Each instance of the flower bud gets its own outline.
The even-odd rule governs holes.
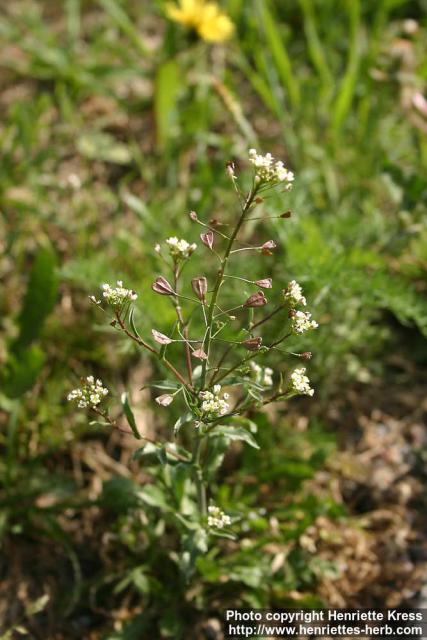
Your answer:
[[[235,169],[235,163],[231,161],[228,161],[226,165],[226,170],[230,178],[234,180],[235,178],[236,180]]]
[[[200,234],[201,241],[202,241],[204,245],[208,247],[211,251],[212,250],[214,242],[214,236],[213,232],[210,230],[206,233],[204,233]]]
[[[173,401],[173,396],[168,394],[163,394],[154,399],[159,405],[164,406],[169,406]]]
[[[169,344],[173,342],[169,337],[161,333],[154,329],[151,330],[154,339],[158,344],[165,345]]]
[[[292,212],[289,210],[285,212],[280,215],[280,218],[290,218],[292,216]]]
[[[265,255],[272,255],[272,250],[276,248],[276,243],[272,240],[270,240],[266,242],[261,246],[261,252]]]
[[[207,359],[207,355],[202,348],[195,350],[192,352],[192,356],[196,358],[201,360],[205,360]]]
[[[264,293],[262,291],[258,291],[249,297],[243,305],[243,307],[259,307],[263,306],[268,303],[267,302],[267,298],[266,300]]]
[[[254,283],[261,288],[270,289],[272,288],[272,280],[271,278],[268,278],[264,279],[258,280]]]
[[[262,338],[260,337],[254,337],[246,340],[241,343],[243,347],[244,347],[249,351],[255,351],[259,350],[262,344]]]
[[[312,353],[310,352],[304,352],[300,354],[300,357],[306,360],[310,360],[312,357]]]
[[[159,276],[152,285],[152,290],[157,293],[161,295],[175,295],[175,293],[168,281],[163,277]]]
[[[191,211],[189,214],[190,219],[195,222],[199,221],[198,220],[198,217],[196,212],[195,211]]]
[[[204,277],[196,277],[192,279],[192,287],[194,292],[199,299],[200,300],[204,302],[207,290],[207,279]]]

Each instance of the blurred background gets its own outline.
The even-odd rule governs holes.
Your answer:
[[[166,3],[159,0],[17,0],[2,4],[0,19],[0,427],[0,637],[20,637],[19,626],[35,639],[222,638],[218,619],[226,606],[264,607],[307,606],[405,606],[426,603],[425,479],[427,332],[427,63],[426,0],[289,0],[230,0],[220,3],[221,28],[191,29],[182,11],[201,2]],[[156,372],[145,358],[104,324],[87,298],[104,282],[122,281],[140,293],[138,325],[143,331],[168,329],[173,310],[149,289],[159,266],[153,246],[173,234],[194,242],[198,235],[187,214],[194,209],[204,219],[230,215],[236,203],[223,167],[232,158],[242,173],[250,146],[283,159],[296,176],[294,191],[267,204],[271,216],[291,209],[291,219],[267,221],[267,231],[280,245],[275,260],[266,263],[270,275],[284,286],[293,278],[302,284],[321,327],[298,346],[315,354],[308,368],[317,393],[312,401],[300,399],[256,417],[262,453],[237,447],[225,459],[217,492],[223,507],[244,513],[238,542],[228,541],[199,560],[197,576],[189,586],[180,574],[176,543],[160,497],[156,504],[142,503],[137,489],[149,479],[148,467],[132,458],[136,444],[124,434],[89,424],[89,418],[65,402],[80,375],[98,374],[117,395],[125,389],[131,394],[139,423],[161,440],[169,437],[173,413],[157,407],[142,386]],[[204,252],[194,253],[195,270],[203,271]]]

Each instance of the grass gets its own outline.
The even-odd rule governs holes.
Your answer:
[[[224,4],[236,24],[236,38],[224,47],[209,47],[164,18],[162,2],[122,0],[48,2],[24,0],[7,7],[0,19],[1,150],[0,199],[1,212],[1,396],[0,528],[5,549],[43,549],[53,543],[60,567],[48,590],[42,563],[30,571],[28,600],[50,593],[49,611],[59,629],[68,615],[68,638],[91,632],[105,638],[180,637],[207,615],[215,615],[227,605],[283,606],[297,589],[306,603],[318,602],[319,571],[313,558],[298,545],[299,536],[321,517],[342,518],[348,507],[305,487],[334,451],[327,411],[349,389],[365,390],[393,377],[396,367],[418,377],[425,368],[427,324],[426,140],[422,117],[407,97],[426,86],[425,11],[421,2],[383,0],[373,3],[302,0],[293,3],[230,0]],[[148,398],[137,393],[149,374],[147,363],[100,324],[86,297],[104,281],[122,279],[149,300],[149,315],[136,317],[141,330],[167,330],[173,319],[168,304],[148,292],[157,267],[154,245],[172,234],[195,240],[197,233],[186,215],[194,208],[201,216],[229,216],[235,207],[224,170],[226,160],[244,158],[250,145],[287,159],[297,178],[295,190],[285,199],[270,199],[267,210],[273,215],[292,209],[291,219],[270,221],[270,233],[280,244],[280,261],[271,274],[276,283],[300,280],[312,300],[321,329],[306,345],[316,355],[309,367],[316,386],[321,423],[295,434],[293,422],[310,409],[298,404],[292,419],[255,417],[269,460],[236,451],[226,462],[224,484],[218,488],[223,506],[252,513],[247,534],[250,545],[211,552],[200,563],[194,603],[190,605],[172,540],[169,554],[157,546],[171,536],[166,512],[159,517],[140,506],[151,497],[139,494],[150,460],[127,466],[133,451],[71,410],[64,400],[76,377],[93,371],[118,390],[128,389],[139,400],[142,419],[151,420]],[[270,554],[260,559],[259,550],[277,544],[286,557],[278,571],[272,571]],[[26,620],[36,639],[45,620],[42,611]],[[118,611],[122,605],[135,631],[120,631]],[[168,418],[156,414],[155,431],[167,434]],[[114,541],[99,552],[95,544],[107,531]],[[40,299],[33,298],[39,272],[46,289]],[[409,35],[404,19],[419,20],[419,32]],[[203,260],[195,255],[195,271],[203,270]],[[276,530],[263,508],[280,521]],[[116,629],[105,609],[115,609]],[[81,535],[74,523],[83,523],[86,533]],[[169,614],[158,624],[161,608]],[[37,590],[38,570],[44,592]],[[162,492],[171,489],[163,477]],[[266,490],[260,494],[256,478]]]

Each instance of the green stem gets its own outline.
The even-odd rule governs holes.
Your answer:
[[[193,456],[194,477],[197,491],[197,496],[199,512],[202,516],[206,516],[207,512],[206,486],[204,481],[202,468],[200,463],[201,453],[202,438],[197,435],[194,441]]]
[[[208,357],[212,338],[212,330],[214,318],[214,313],[219,292],[224,279],[224,275],[233,244],[240,229],[244,221],[246,215],[257,193],[257,186],[254,186],[250,192],[245,203],[242,208],[242,212],[235,228],[229,239],[224,255],[221,261],[221,266],[217,276],[210,303],[208,310],[207,321],[207,328],[205,344],[205,351]],[[201,380],[201,389],[205,389],[208,359],[203,360]]]

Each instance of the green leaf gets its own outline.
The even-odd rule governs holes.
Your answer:
[[[170,60],[159,66],[157,73],[155,84],[155,114],[157,138],[157,142],[160,148],[166,147],[171,136],[171,132],[175,123],[177,111],[177,101],[180,88],[180,78],[181,76],[178,65],[175,60]]]
[[[20,314],[18,318],[19,332],[18,338],[13,346],[14,351],[20,351],[38,337],[41,331],[44,321],[53,308],[57,299],[58,285],[58,280],[56,272],[57,261],[55,253],[51,249],[45,248],[39,251],[35,258],[33,265],[31,269],[26,292]]]
[[[128,400],[128,395],[125,391],[121,396],[121,401],[123,409],[129,425],[131,428],[135,438],[139,440],[142,439],[137,427],[136,421]]]
[[[5,371],[2,376],[2,389],[7,396],[11,398],[17,398],[33,387],[44,364],[45,360],[44,354],[39,347],[33,346],[23,351],[17,356],[11,354],[5,368]]]
[[[132,155],[128,146],[124,143],[120,142],[108,133],[95,131],[96,132],[88,132],[80,136],[77,140],[77,149],[81,155],[91,160],[98,160],[114,164],[123,165],[129,164],[132,160]]]
[[[210,438],[220,437],[224,437],[232,441],[242,441],[246,443],[252,447],[256,449],[260,449],[260,448],[253,436],[246,429],[242,427],[235,427],[223,425],[220,425],[216,427],[208,434]]]
[[[174,434],[177,435],[182,427],[183,426],[194,420],[194,415],[190,412],[188,412],[184,414],[175,422],[174,429]]]

